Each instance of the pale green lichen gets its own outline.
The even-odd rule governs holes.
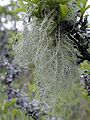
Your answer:
[[[57,94],[59,94],[59,95],[64,91],[69,94],[70,93],[68,93],[71,88],[71,87],[77,80],[77,72],[75,62],[75,56],[73,48],[68,37],[60,31],[60,27],[58,27],[58,29],[53,36],[48,35],[47,31],[51,20],[47,22],[47,20],[46,20],[39,24],[35,21],[38,21],[35,19],[28,25],[29,29],[30,30],[26,29],[25,28],[23,40],[17,44],[19,45],[14,47],[14,48],[16,56],[13,62],[17,64],[21,67],[28,67],[28,64],[30,67],[33,63],[34,66],[33,71],[30,75],[34,77],[34,82],[36,82],[40,89],[39,93],[41,97],[41,101],[44,102],[48,103],[53,110],[56,105],[57,101]],[[56,43],[56,47],[54,44],[54,39]]]
[[[47,15],[43,21],[40,20],[40,21],[36,18],[32,18],[31,22],[27,25],[26,24],[25,29],[23,33],[23,37],[22,41],[18,42],[18,44],[13,47],[15,52],[15,57],[13,62],[14,64],[18,64],[21,67],[27,67],[34,66],[32,67],[31,68],[31,79],[33,76],[33,81],[36,83],[39,88],[38,93],[40,96],[40,102],[48,104],[52,111],[52,115],[57,115],[59,118],[60,116],[66,120],[70,120],[70,116],[71,118],[69,111],[71,112],[71,108],[72,107],[74,107],[73,110],[72,109],[72,113],[75,107],[75,110],[76,109],[76,105],[73,105],[72,100],[74,100],[76,96],[74,92],[76,92],[73,90],[72,92],[72,86],[77,83],[78,76],[77,72],[76,59],[72,43],[70,39],[68,38],[66,34],[65,34],[61,31],[61,27],[60,25],[53,31],[51,35],[50,36],[49,31],[51,31],[53,23],[53,21],[52,17],[48,18]],[[76,19],[73,15],[71,19],[72,20]],[[65,104],[61,101],[65,100]],[[67,108],[70,104],[71,107]],[[61,106],[59,108],[58,104],[59,105]],[[70,96],[68,96],[69,94],[70,92]],[[60,104],[59,103],[59,102],[62,102]],[[71,104],[68,103],[71,102]],[[64,109],[64,114],[63,112]],[[65,95],[66,93],[66,97]],[[61,96],[61,100],[60,98]]]

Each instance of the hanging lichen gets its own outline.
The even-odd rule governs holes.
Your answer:
[[[37,11],[35,11],[36,9],[35,8],[32,16],[36,15],[31,20],[25,27],[25,29],[23,33],[23,39],[16,44],[13,48],[15,53],[15,57],[13,63],[17,64],[21,67],[29,67],[33,66],[34,67],[29,69],[33,70],[31,72],[31,79],[38,85],[39,89],[38,94],[40,95],[40,99],[39,99],[42,104],[48,104],[53,114],[53,115],[57,115],[57,117],[61,117],[66,120],[71,120],[72,116],[74,116],[76,109],[79,111],[79,104],[78,107],[71,102],[75,99],[76,96],[78,99],[78,95],[73,88],[73,87],[77,82],[78,75],[77,74],[77,70],[75,53],[73,47],[72,40],[69,39],[66,33],[68,30],[68,32],[72,30],[74,25],[76,21],[77,10],[75,5],[74,13],[76,14],[70,13],[65,15],[66,19],[62,19],[63,16],[57,18],[57,21],[55,21],[55,10],[54,13],[52,8],[48,14],[45,13],[44,19],[42,19],[43,15],[41,13],[42,16],[38,16],[37,12],[41,8],[37,8]],[[60,3],[63,8],[61,9],[70,9],[67,7],[71,6],[73,2],[71,2],[66,6],[62,6],[64,5]],[[77,114],[75,120],[79,118],[80,113],[76,113]],[[68,113],[64,114],[62,112],[64,111],[65,113],[68,108]],[[80,104],[80,101],[76,103]],[[71,110],[72,106],[73,108],[71,112]],[[59,101],[60,102],[62,103],[60,105]],[[59,105],[61,106],[59,108],[58,104]]]

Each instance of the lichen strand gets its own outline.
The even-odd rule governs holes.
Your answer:
[[[40,89],[39,93],[41,97],[41,102],[47,102],[53,110],[56,105],[58,99],[57,94],[61,95],[63,91],[69,94],[69,92],[72,86],[77,80],[77,69],[75,63],[75,56],[74,51],[70,42],[70,39],[65,34],[61,33],[63,31],[60,31],[60,27],[56,30],[53,36],[48,35],[48,31],[47,33],[50,23],[52,22],[50,18],[47,23],[47,20],[43,21],[42,23],[38,25],[35,19],[29,24],[28,28],[30,29],[24,29],[26,30],[24,33],[24,39],[19,44],[17,48],[15,45],[15,50],[14,48],[16,54],[15,58],[13,62],[16,63],[18,63],[19,66],[24,67],[28,67],[29,64],[31,66],[33,63],[35,67],[34,68],[32,73],[31,74],[34,78],[35,84],[36,82]],[[55,46],[54,44],[55,42]]]

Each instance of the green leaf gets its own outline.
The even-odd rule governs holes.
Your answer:
[[[71,1],[72,0],[59,0],[57,1],[61,4],[65,4]]]
[[[88,10],[90,7],[90,5],[88,5],[83,12],[85,13],[87,9]]]
[[[87,1],[89,0],[78,0],[77,5],[80,9],[81,15],[82,17],[86,11],[86,10],[90,8],[90,5],[87,6]]]
[[[5,112],[7,112],[9,107],[11,107],[16,103],[16,99],[14,98],[10,101],[4,102],[3,107],[2,105],[2,110]]]
[[[24,4],[22,0],[18,0],[19,5],[22,7],[24,7]]]
[[[86,59],[84,62],[80,64],[80,68],[86,70],[90,70],[90,61],[89,63]]]
[[[67,5],[59,4],[60,5],[61,15],[61,19],[64,19],[68,13],[69,11],[68,6]]]
[[[87,1],[89,0],[78,0],[77,3],[78,7],[81,8],[85,8],[87,4]]]
[[[30,1],[36,4],[40,2],[40,0],[32,0]]]
[[[26,12],[26,9],[24,8],[17,8],[16,10],[12,11],[12,13],[16,13],[14,14],[21,12]]]
[[[31,2],[31,0],[22,0],[26,2]]]
[[[54,0],[47,0],[47,4],[50,6],[55,5],[56,1]]]

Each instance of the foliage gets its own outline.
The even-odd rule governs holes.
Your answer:
[[[78,6],[80,10],[81,14],[82,17],[86,11],[86,10],[90,8],[90,5],[87,6],[87,1],[89,0],[78,0],[77,3]]]
[[[42,19],[46,16],[44,15],[46,15],[51,12],[51,14],[54,14],[55,16],[55,13],[57,14],[59,18],[58,19],[59,21],[60,17],[60,13],[63,20],[64,16],[65,18],[67,14],[69,9],[68,8],[67,4],[70,0],[69,1],[65,0],[60,1],[62,0],[51,0],[53,1],[49,0],[43,0],[45,1],[41,0],[35,0],[37,1],[33,0],[22,0],[24,1],[20,0],[19,1],[19,5],[22,7],[17,9],[13,12],[28,12],[26,11],[30,12],[30,16],[35,16]],[[58,13],[56,13],[57,11]]]
[[[68,6],[68,2],[72,1],[71,0],[67,1],[68,0],[61,0],[63,1],[59,0],[51,0],[53,1],[49,0],[43,0],[45,1],[41,0],[35,0],[37,1],[33,0],[19,0],[19,2],[18,2],[20,6],[19,8],[14,11],[14,13],[23,12],[28,13],[28,16],[31,18],[33,16],[38,18],[42,20],[44,20],[44,18],[51,18],[53,15],[53,22],[51,26],[52,31],[50,30],[49,29],[50,33],[56,28],[57,24],[61,23],[59,22],[61,21],[66,18],[66,17],[71,10],[70,9]]]
[[[90,62],[86,60],[86,62],[85,60],[82,64],[81,62],[80,68],[84,70],[88,70],[87,71],[89,70],[90,72]]]
[[[19,2],[18,2],[20,6],[19,8],[14,11],[15,13],[22,12],[29,13],[30,18],[32,16],[36,16],[37,18],[44,19],[46,15],[47,16],[50,17],[53,13],[54,20],[56,24],[57,22],[57,24],[61,21],[66,18],[69,13],[72,13],[70,12],[74,10],[74,9],[69,7],[69,3],[73,3],[71,2],[75,3],[74,2],[73,0],[51,0],[53,1],[49,0],[43,0],[45,1],[41,0],[19,0]],[[87,1],[89,0],[79,0],[75,1],[75,2],[77,6],[80,11],[80,16],[83,16],[86,10],[90,8],[90,5],[87,6]]]

